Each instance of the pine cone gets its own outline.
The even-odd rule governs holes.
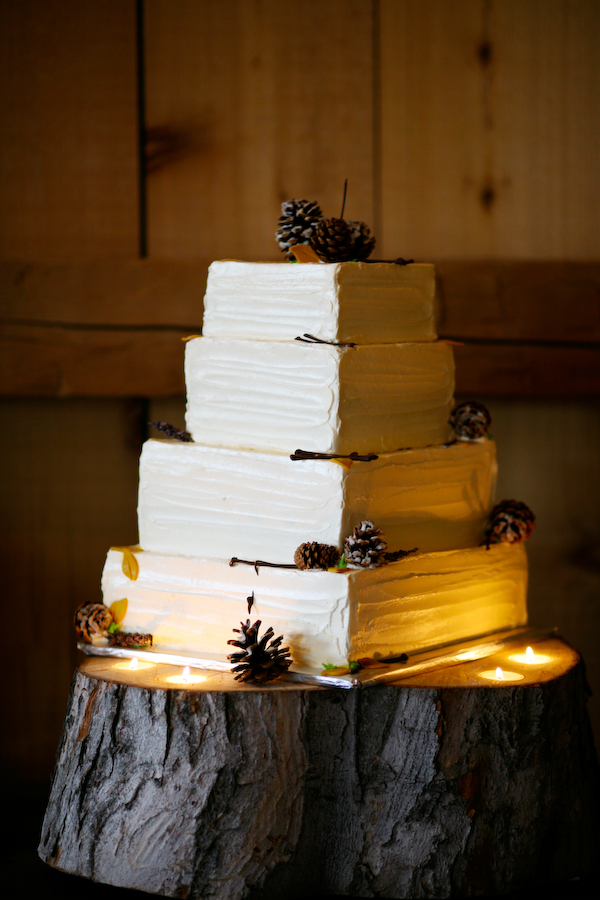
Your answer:
[[[231,639],[227,643],[241,649],[228,655],[228,660],[235,664],[231,670],[235,673],[235,679],[244,683],[264,684],[277,678],[288,670],[292,662],[288,647],[280,648],[283,636],[273,639],[274,630],[270,627],[259,640],[258,635],[261,620],[257,620],[253,626],[248,618],[245,625],[242,621],[240,629],[232,629],[237,633],[241,635],[241,639]]]
[[[514,543],[529,539],[535,528],[535,516],[526,504],[515,500],[506,500],[499,503],[492,509],[488,526],[486,530],[484,543],[489,549],[490,545],[502,542]]]
[[[288,251],[291,246],[297,244],[309,244],[318,224],[323,219],[323,214],[317,202],[304,200],[293,199],[282,203],[282,214],[279,218],[276,234],[276,239],[281,250],[288,252],[288,259],[294,259]]]
[[[316,542],[308,543],[308,542],[300,545],[295,552],[294,557],[294,562],[299,569],[315,569],[313,568],[327,569],[336,566],[340,557],[340,553],[337,547]]]
[[[475,440],[483,438],[487,435],[492,420],[490,414],[485,405],[477,401],[466,401],[456,406],[451,415],[450,420],[450,425],[454,430],[458,438],[465,440]]]
[[[109,636],[109,645],[117,647],[144,647],[153,645],[153,634],[151,634],[115,632]]]
[[[74,624],[77,635],[80,640],[91,644],[95,638],[106,637],[108,634],[108,630],[113,620],[112,615],[108,607],[102,604],[94,603],[82,604],[76,611],[74,618]]]
[[[387,545],[381,530],[375,527],[373,521],[365,520],[355,527],[353,534],[346,538],[344,548],[346,564],[359,567],[374,567],[384,562]]]
[[[347,222],[351,232],[353,241],[353,250],[352,259],[363,260],[367,259],[374,249],[376,241],[374,236],[371,235],[369,227],[363,222],[351,220]]]
[[[311,239],[310,243],[319,258],[325,262],[341,262],[354,259],[354,240],[353,233],[348,223],[344,219],[330,218],[321,221]]]

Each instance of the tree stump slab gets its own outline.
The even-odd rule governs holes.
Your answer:
[[[124,664],[101,658],[88,658],[74,676],[39,852],[42,859],[59,869],[108,884],[180,898],[290,898],[330,894],[393,898],[436,898],[505,893],[531,883],[564,879],[593,871],[598,843],[599,770],[586,708],[587,689],[583,664],[575,652],[556,639],[544,643],[557,664],[514,685],[483,684],[481,660],[396,683],[348,691],[280,683],[264,688],[240,688],[228,674],[209,675],[206,681],[182,690],[166,687],[166,665],[135,673],[124,672]]]

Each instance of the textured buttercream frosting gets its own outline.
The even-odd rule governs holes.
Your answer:
[[[351,570],[347,574],[319,571],[282,570],[261,568],[257,577],[254,568],[210,560],[182,559],[145,552],[138,553],[139,577],[133,582],[122,573],[122,552],[109,551],[102,580],[105,604],[127,597],[129,603],[123,626],[125,630],[153,633],[157,647],[225,657],[234,626],[247,617],[246,597],[255,592],[253,615],[283,634],[297,666],[320,668],[323,662],[338,665],[363,656],[388,657],[526,623],[527,561],[523,545],[498,544],[491,547],[416,555],[377,569]]]
[[[418,547],[423,552],[475,546],[483,540],[485,523],[494,500],[496,473],[495,442],[463,443],[382,454],[377,460],[353,463],[349,470],[330,460],[292,461],[288,455],[218,448],[192,443],[152,440],[145,443],[140,461],[139,518],[140,543],[144,549],[167,554],[225,559],[235,556],[292,563],[295,549],[304,541],[316,541],[342,548],[344,539],[361,519],[373,519],[384,532],[390,549]]]
[[[196,442],[217,446],[293,453],[296,448],[324,452],[349,453],[388,452],[407,447],[419,447],[444,443],[450,435],[448,421],[452,405],[454,370],[452,347],[443,342],[360,345],[352,348],[296,342],[224,340],[201,337],[186,343],[187,427]]]
[[[383,263],[350,262],[325,264],[255,263],[226,260],[212,263],[209,270],[204,306],[203,334],[208,337],[239,338],[262,340],[293,340],[296,336],[308,333],[325,340],[361,343],[379,343],[435,340],[434,316],[435,273],[433,264],[413,264],[406,266]]]

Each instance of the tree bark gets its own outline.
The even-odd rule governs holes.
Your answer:
[[[41,858],[57,868],[101,882],[180,898],[289,898],[329,894],[395,898],[447,897],[510,892],[531,882],[560,880],[592,871],[598,838],[599,771],[586,709],[586,685],[583,665],[579,660],[565,674],[542,683],[498,688],[384,685],[349,691],[291,686],[245,690],[169,690],[128,685],[95,677],[88,661],[75,675],[39,850]]]

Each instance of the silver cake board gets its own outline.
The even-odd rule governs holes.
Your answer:
[[[532,644],[556,635],[556,629],[523,627],[492,632],[471,639],[433,647],[418,653],[411,654],[405,662],[391,660],[380,668],[365,668],[347,675],[327,675],[326,671],[295,666],[282,677],[286,681],[319,686],[351,689],[400,680],[415,675],[485,658],[502,651],[508,646],[517,642]],[[102,646],[79,642],[78,647],[85,655],[118,658],[137,658],[142,661],[219,672],[231,672],[232,666],[224,655],[198,654],[179,652],[167,652],[154,647],[142,649]]]

